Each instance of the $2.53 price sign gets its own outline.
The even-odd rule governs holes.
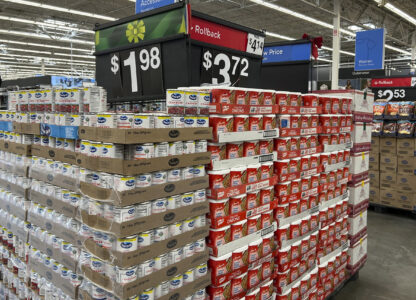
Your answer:
[[[408,96],[406,92],[406,89],[394,89],[387,88],[389,89],[379,89],[375,91],[376,99],[398,100],[403,100],[407,99]]]
[[[201,72],[201,83],[209,83],[216,84],[229,83],[233,84],[240,78],[245,77],[249,77],[250,60],[247,58],[218,51],[209,49],[205,49],[202,51]]]

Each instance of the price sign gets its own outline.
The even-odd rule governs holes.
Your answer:
[[[258,55],[263,55],[264,43],[264,37],[259,36],[251,33],[248,33],[248,39],[246,52]]]
[[[399,100],[406,100],[413,101],[416,97],[416,89],[414,88],[378,88],[372,89],[375,95],[375,99]]]
[[[209,49],[204,49],[202,53],[202,57],[201,80],[204,83],[220,84],[225,83],[229,83],[234,84],[239,78],[244,77],[249,77],[249,72],[250,62],[248,58],[236,55],[232,55],[225,52],[218,51]]]

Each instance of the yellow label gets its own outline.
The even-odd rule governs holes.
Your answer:
[[[365,184],[363,180],[362,182],[362,187],[364,187],[364,183]]]
[[[363,215],[363,212],[360,212],[360,216],[362,219]]]
[[[360,243],[362,246],[363,240],[363,239],[360,239]]]
[[[362,159],[365,160],[365,155],[366,154],[362,153]]]

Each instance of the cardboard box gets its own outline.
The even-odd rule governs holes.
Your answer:
[[[12,215],[8,214],[7,217],[3,218],[4,217],[0,215],[0,223],[3,227],[7,228],[7,230],[11,232],[18,237],[23,241],[27,242],[28,240],[28,232],[29,232],[28,228],[23,228],[15,223],[12,219]],[[13,219],[17,219],[15,218],[13,217]]]
[[[24,134],[27,134],[40,135],[40,124],[38,123],[25,123],[13,122],[13,132]]]
[[[404,156],[399,156],[397,160],[398,168],[398,172],[403,173],[407,173],[414,174],[416,169],[416,157]]]
[[[192,205],[181,207],[173,210],[169,210],[164,213],[154,214],[150,216],[141,218],[121,223],[117,223],[97,215],[90,215],[85,211],[81,211],[82,222],[84,223],[93,229],[110,232],[119,237],[125,237],[159,227],[175,223],[175,222],[182,221],[188,218],[204,215],[209,212],[209,202],[207,201],[200,203],[196,203]]]
[[[397,192],[393,189],[389,188],[380,188],[380,203],[384,205],[392,206],[396,200],[397,196]]]
[[[365,172],[368,172],[369,168],[369,163],[370,153],[368,152],[363,152],[361,153],[355,153],[351,154],[350,161],[350,174],[355,175],[361,174]]]
[[[416,192],[416,175],[413,173],[397,173],[396,178],[396,183],[400,189],[404,191],[405,192]]]
[[[23,144],[6,141],[0,141],[0,150],[1,150],[13,153],[20,155],[27,156],[31,156],[31,145],[27,144]]]
[[[92,170],[125,175],[135,175],[153,172],[163,170],[168,170],[197,165],[205,165],[211,162],[211,152],[204,152],[202,153],[197,153],[154,158],[135,160],[125,160],[112,158],[92,157],[79,153],[77,155],[77,164],[78,166]]]
[[[28,199],[29,192],[29,188],[24,188],[20,185],[12,183],[2,179],[0,179],[0,186],[9,191],[26,199]]]
[[[368,123],[355,123],[354,126],[353,133],[352,131],[351,137],[354,147],[358,144],[371,144],[372,130],[372,125]]]
[[[389,188],[396,187],[397,173],[395,172],[384,171],[380,171],[380,187],[384,187]]]
[[[380,203],[380,189],[377,187],[372,187],[370,183],[370,202],[375,203]]]
[[[382,153],[396,155],[397,151],[397,139],[394,137],[381,137],[380,140],[380,153]]]
[[[206,189],[209,185],[208,176],[203,176],[190,179],[173,182],[141,188],[136,188],[128,191],[118,192],[112,189],[107,189],[98,187],[89,183],[80,182],[80,189],[81,193],[88,196],[93,199],[111,201],[114,205],[121,206],[125,206],[167,197],[201,189]]]
[[[370,184],[370,188],[372,187],[376,187],[378,188],[380,184],[380,172],[378,171],[370,170],[369,172]]]
[[[373,136],[371,140],[371,152],[374,153],[380,153],[380,137],[375,137]]]
[[[397,156],[393,155],[395,154],[390,154],[382,153],[380,156],[380,162],[379,169],[380,171],[389,172],[397,172]]]
[[[59,186],[59,187],[70,190],[74,192],[78,192],[78,183],[76,178],[72,178],[61,174],[48,174],[44,173],[44,170],[40,170],[36,168],[31,168],[30,172],[30,176],[34,179],[35,179],[49,183],[53,185]]]
[[[360,260],[364,258],[367,253],[367,234],[366,236],[358,241],[353,245],[350,245],[350,248],[348,249],[349,263],[347,263],[351,266],[355,266],[358,262],[359,264]]]
[[[399,139],[398,137],[397,142],[397,146],[396,150],[397,156],[415,156],[415,139],[413,138],[407,138]]]
[[[104,248],[100,246],[90,238],[86,240],[84,246],[93,255],[105,261],[109,261],[113,264],[124,268],[136,265],[165,253],[172,251],[174,249],[182,247],[189,243],[202,239],[208,236],[209,232],[209,226],[207,226],[195,229],[170,238],[160,242],[154,243],[152,245],[140,248],[135,251],[123,253]]]
[[[162,269],[154,272],[147,276],[139,278],[134,281],[124,285],[118,284],[105,275],[95,272],[88,266],[82,266],[82,271],[84,272],[84,276],[97,285],[109,291],[112,291],[115,295],[121,299],[127,299],[138,294],[147,289],[155,287],[162,282],[171,280],[174,276],[184,273],[191,268],[207,262],[209,258],[208,249],[205,252],[196,254],[177,263]],[[211,276],[208,272],[209,278]]]
[[[10,173],[10,172],[23,177],[30,177],[28,176],[29,172],[29,165],[20,164],[16,164],[14,161],[13,163],[10,161],[0,161],[0,169],[1,169]]]
[[[397,194],[397,200],[395,204],[397,205],[396,207],[403,209],[409,210],[413,211],[416,210],[416,201],[414,193],[413,193],[398,191]]]
[[[361,210],[363,211],[358,212],[351,217],[348,217],[349,230],[349,235],[350,235],[354,236],[366,227],[367,227],[367,209]]]
[[[56,211],[70,218],[73,218],[80,219],[79,214],[78,208],[68,203],[54,197],[46,195],[36,191],[30,189],[29,198],[31,201],[42,205],[55,210]]]
[[[368,178],[367,180],[360,182],[357,183],[348,187],[348,188],[350,195],[349,200],[349,204],[354,206],[360,203],[369,199],[369,196],[370,182]]]
[[[36,145],[32,145],[32,155],[35,156],[42,157],[48,159],[50,159],[67,163],[74,165],[76,165],[76,154],[75,152],[62,149],[58,149],[46,146]]]
[[[369,163],[369,169],[372,170],[379,170],[380,160],[380,154],[376,153],[370,152]]]
[[[3,200],[1,201],[0,202],[0,208],[12,215],[13,215],[22,220],[26,221],[27,213],[27,211],[29,207],[30,202],[28,201],[25,202],[25,208],[20,207],[15,205],[14,202],[10,202]]]
[[[129,144],[166,142],[170,142],[192,140],[211,140],[213,137],[212,132],[212,128],[208,127],[204,128],[176,128],[136,129],[103,128],[79,126],[79,138],[81,139],[105,142],[123,144]]]

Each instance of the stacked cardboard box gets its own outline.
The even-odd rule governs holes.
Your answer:
[[[371,183],[370,194],[370,202],[372,203],[408,210],[413,210],[416,205],[416,199],[415,195],[416,189],[416,179],[415,172],[416,168],[415,145],[415,140],[410,138],[382,137],[372,137],[372,147],[370,155],[370,179]]]

